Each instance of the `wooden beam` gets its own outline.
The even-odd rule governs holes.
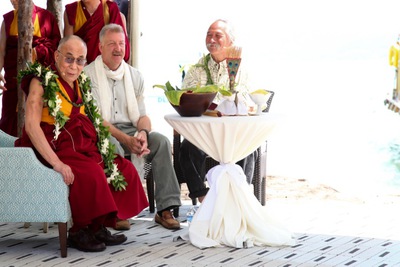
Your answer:
[[[33,4],[31,0],[18,0],[18,45],[17,68],[18,72],[26,67],[27,62],[31,62],[32,58],[32,49],[33,29],[32,16]],[[18,136],[22,136],[22,129],[24,124],[25,112],[25,95],[21,89],[21,85],[18,85],[18,106],[17,104],[18,115],[17,132]]]
[[[129,15],[130,32],[129,32],[131,47],[131,65],[136,68],[139,68],[139,59],[140,49],[139,40],[141,35],[139,22],[139,18],[140,0],[130,0],[130,8],[129,12],[130,16]]]

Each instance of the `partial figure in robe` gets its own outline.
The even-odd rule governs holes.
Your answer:
[[[13,136],[17,136],[17,122],[18,118],[17,109],[18,100],[17,83],[17,67],[18,45],[18,0],[11,0],[14,10],[7,13],[3,16],[4,19],[1,26],[0,43],[0,72],[4,67],[4,77],[0,73],[0,89],[3,90],[2,101],[2,107],[0,123],[0,129]],[[32,45],[32,62],[37,61],[46,66],[50,65],[55,61],[53,56],[61,37],[58,25],[55,18],[52,13],[33,4],[32,17],[33,28],[34,26]]]
[[[108,128],[104,127],[102,118],[98,112],[91,94],[90,80],[82,71],[85,64],[87,47],[83,40],[77,36],[72,35],[63,38],[60,42],[58,49],[54,54],[55,64],[47,69],[36,63],[20,73],[21,87],[27,95],[25,124],[23,134],[15,143],[15,146],[32,147],[40,160],[49,167],[62,174],[64,181],[69,187],[69,201],[72,213],[73,225],[69,230],[68,239],[68,245],[82,251],[96,252],[104,250],[108,246],[121,244],[127,240],[124,234],[112,235],[106,227],[115,227],[117,219],[128,219],[134,217],[149,205],[137,171],[131,162],[118,155],[114,155],[114,147],[109,144],[109,136]]]
[[[120,11],[117,3],[107,0],[80,0],[66,5],[64,15],[64,36],[74,34],[82,38],[86,43],[88,48],[87,61],[88,64],[95,60],[97,56],[101,54],[98,47],[99,39],[99,33],[103,26],[112,23],[117,24],[122,26],[125,32],[125,49],[126,53],[124,59],[127,63],[130,57],[130,45],[126,30],[126,19]]]
[[[124,16],[125,16],[126,20],[130,19],[128,18],[129,8],[129,1],[131,0],[113,0],[111,1],[116,2],[119,8],[119,9]]]

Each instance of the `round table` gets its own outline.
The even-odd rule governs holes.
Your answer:
[[[221,163],[209,171],[206,176],[210,189],[191,222],[188,232],[188,237],[193,245],[202,248],[224,245],[239,248],[257,245],[294,245],[294,240],[290,232],[268,215],[267,209],[261,205],[254,195],[251,187],[246,181],[246,177],[241,167],[234,163],[247,156],[260,146],[267,138],[281,118],[280,114],[266,113],[259,116],[233,116],[213,117],[209,116],[191,117],[182,117],[177,114],[166,115],[165,120],[179,133],[214,159]]]

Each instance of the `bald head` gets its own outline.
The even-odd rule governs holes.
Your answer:
[[[215,21],[210,25],[209,30],[212,29],[219,29],[224,32],[227,36],[227,38],[231,45],[233,45],[235,42],[236,38],[234,29],[231,23],[227,20],[221,19],[219,19]]]
[[[85,42],[78,36],[74,35],[68,35],[60,40],[57,50],[62,50],[65,45],[69,45],[68,46],[72,45],[76,45],[79,47],[84,49],[85,55],[86,56],[87,51],[87,47]]]
[[[211,55],[214,60],[218,63],[226,59],[226,53],[225,48],[233,45],[235,39],[232,28],[228,22],[224,20],[219,19],[212,23],[208,29],[206,37],[206,46]]]
[[[74,35],[70,35],[63,38],[60,42],[57,50],[54,55],[55,57],[55,64],[60,75],[62,79],[69,83],[72,88],[74,82],[82,72],[83,68],[86,63],[87,47],[84,41],[79,37]]]

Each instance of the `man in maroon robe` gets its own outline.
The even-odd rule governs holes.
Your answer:
[[[18,96],[17,89],[17,65],[18,43],[18,0],[11,0],[15,10],[9,12],[4,15],[4,19],[1,26],[0,45],[0,71],[4,66],[4,77],[0,74],[0,87],[3,91],[2,102],[2,109],[0,123],[0,129],[13,136],[17,136],[17,122],[18,118],[17,113]],[[34,28],[32,46],[32,61],[37,61],[46,66],[51,65],[54,61],[54,53],[61,37],[58,25],[53,14],[46,10],[33,5],[32,16],[32,21]],[[1,85],[1,81],[5,84]]]
[[[114,227],[117,219],[128,219],[135,216],[149,205],[138,174],[131,162],[117,155],[113,162],[124,177],[127,184],[125,190],[116,191],[112,184],[108,184],[105,172],[105,161],[97,146],[98,138],[96,129],[88,114],[93,116],[90,102],[83,102],[88,100],[87,91],[91,88],[84,88],[84,84],[77,82],[79,77],[83,79],[81,75],[84,66],[87,48],[83,40],[75,35],[63,37],[55,54],[55,64],[52,69],[58,77],[55,82],[48,82],[48,77],[44,70],[37,71],[38,67],[31,67],[21,83],[21,87],[27,95],[25,125],[23,135],[16,141],[15,146],[32,147],[40,160],[48,166],[62,174],[64,181],[69,187],[69,201],[72,213],[73,225],[69,230],[68,245],[79,250],[93,252],[103,251],[108,246],[117,245],[126,241],[126,236],[122,234],[112,235],[106,227]],[[55,129],[55,118],[47,99],[58,99],[59,110],[68,118],[64,126],[59,129],[59,135]]]
[[[123,60],[128,61],[130,56],[130,46],[128,37],[126,33],[126,29],[125,24],[118,7],[117,3],[107,0],[83,0],[74,2],[65,6],[64,19],[64,36],[74,34],[82,38],[86,43],[88,48],[87,61],[88,64],[95,60],[100,53],[98,45],[99,41],[99,33],[103,26],[107,24],[114,23],[122,26],[125,31],[125,48],[126,54]]]

